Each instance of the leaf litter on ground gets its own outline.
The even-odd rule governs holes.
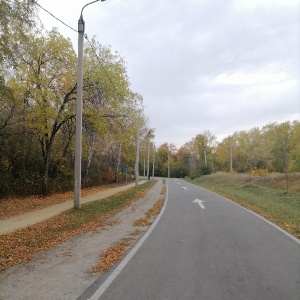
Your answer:
[[[31,260],[37,252],[47,250],[63,242],[70,237],[85,232],[97,230],[99,227],[107,225],[107,222],[110,217],[123,209],[129,206],[132,202],[145,196],[147,192],[157,181],[151,181],[109,197],[105,199],[83,204],[80,210],[76,210],[72,209],[68,211],[64,212],[59,215],[26,228],[20,229],[12,233],[0,236],[0,270],[3,270],[11,266]]]

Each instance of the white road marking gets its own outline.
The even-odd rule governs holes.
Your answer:
[[[197,202],[203,210],[204,209],[205,209],[204,205],[201,203],[205,202],[205,201],[197,199],[196,198],[193,202],[193,203]]]
[[[135,254],[145,241],[151,233],[159,221],[165,209],[168,199],[168,187],[166,183],[166,192],[165,203],[160,213],[154,222],[141,239],[136,245],[129,253],[119,265],[112,273],[104,282],[93,295],[92,297],[87,300],[98,300],[114,280],[120,273],[130,260]]]

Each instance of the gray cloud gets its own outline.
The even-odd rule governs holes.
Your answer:
[[[220,139],[238,130],[247,130],[255,126],[261,126],[270,122],[300,119],[300,64],[299,60],[300,46],[299,42],[300,30],[299,16],[300,0],[233,0],[229,1],[183,0],[176,1],[164,0],[155,2],[148,0],[132,1],[109,0],[94,4],[85,10],[86,30],[89,36],[96,35],[101,44],[110,44],[126,58],[132,89],[144,97],[145,111],[150,120],[150,126],[156,128],[156,141],[158,145],[167,142],[180,146],[204,130],[209,130]],[[58,6],[55,0],[49,2],[44,0],[39,2],[58,16],[63,10],[63,5],[69,6],[65,22],[77,21],[81,7],[87,2],[66,0]],[[78,37],[55,23],[61,32],[67,32],[76,46]],[[43,16],[42,20],[45,24],[50,17]],[[47,26],[54,26],[52,19]]]

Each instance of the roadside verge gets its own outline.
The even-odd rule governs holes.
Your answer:
[[[60,213],[70,209],[73,207],[73,199],[68,201],[64,202],[37,210],[27,213],[23,215],[19,215],[6,219],[0,221],[0,235],[8,234],[18,229],[24,228],[32,225],[60,214]],[[136,183],[132,183],[127,185],[113,188],[104,190],[94,194],[81,198],[81,202],[82,204],[98,200],[101,200],[133,187]],[[145,180],[139,182],[139,186],[147,181]]]
[[[85,291],[97,278],[91,271],[100,259],[98,255],[119,241],[130,236],[139,229],[141,233],[147,230],[148,227],[137,227],[132,224],[145,215],[153,206],[158,199],[164,197],[161,193],[162,189],[162,180],[158,180],[152,188],[147,193],[107,220],[103,226],[91,231],[80,234],[70,238],[59,245],[47,251],[40,252],[28,263],[14,266],[0,273],[1,299],[23,299],[57,299],[64,300],[75,299]]]

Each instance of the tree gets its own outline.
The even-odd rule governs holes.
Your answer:
[[[274,145],[272,151],[274,154],[274,159],[273,163],[276,169],[280,172],[284,172],[286,175],[286,190],[288,193],[288,171],[290,160],[291,145],[290,140],[291,127],[290,122],[285,122],[275,127],[275,140]]]
[[[34,27],[36,14],[35,5],[33,1],[29,0],[1,0],[0,4],[0,63],[4,68],[4,64],[8,63],[9,67],[14,60],[14,52],[22,42],[26,41],[26,33],[30,31]]]
[[[16,108],[17,103],[15,103],[15,101],[11,88],[6,85],[3,77],[0,77],[0,137],[6,135],[7,133],[7,128],[12,122],[13,118]]]
[[[71,42],[60,35],[55,28],[49,32],[38,31],[28,36],[28,43],[19,48],[16,57],[16,64],[14,70],[14,76],[9,82],[14,91],[14,95],[19,101],[24,103],[24,118],[26,126],[33,133],[40,144],[43,159],[42,186],[42,193],[46,194],[48,190],[48,178],[52,152],[55,139],[61,128],[74,118],[74,111],[76,95],[76,55],[72,47]],[[66,144],[71,142],[67,139]]]
[[[169,147],[168,143],[165,143],[163,144],[157,148],[156,153],[156,171],[155,175],[157,176],[164,177],[168,177],[168,160],[169,152]]]
[[[289,170],[292,172],[299,172],[300,170],[300,141],[299,143],[300,137],[300,122],[298,121],[294,121],[291,126],[290,137],[289,142],[290,140],[290,149],[291,147],[290,155],[290,159]]]
[[[83,127],[88,146],[88,154],[83,150],[83,161],[87,160],[87,170],[91,166],[91,162],[93,149],[97,149],[95,142],[101,136],[101,140],[106,140],[107,144],[102,146],[105,150],[109,149],[111,155],[104,165],[107,165],[107,161],[110,161],[110,167],[107,166],[107,172],[114,173],[114,181],[118,180],[119,173],[123,162],[127,161],[134,162],[135,155],[134,149],[136,138],[136,134],[135,130],[137,120],[136,116],[135,103],[136,99],[142,103],[142,97],[132,92],[129,88],[130,84],[128,78],[125,62],[118,52],[112,52],[111,48],[100,44],[94,38],[86,44],[84,60],[84,94]],[[138,121],[143,124],[141,116]]]

